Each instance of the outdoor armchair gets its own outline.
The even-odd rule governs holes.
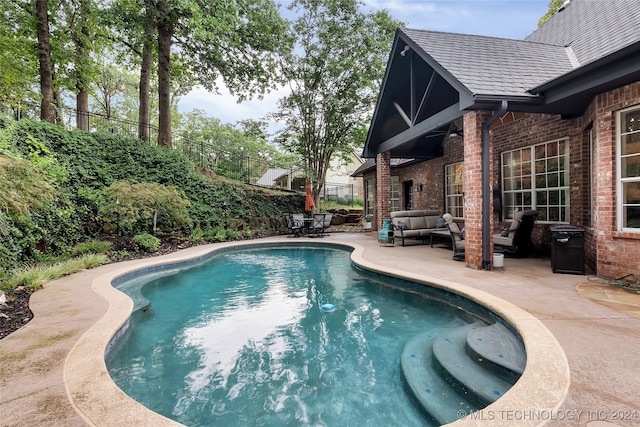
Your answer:
[[[454,252],[453,257],[454,260],[464,260],[465,254],[465,245],[464,236],[457,223],[454,222],[451,214],[445,213],[443,217],[446,223],[451,237],[453,252]]]
[[[529,255],[532,246],[531,239],[532,232],[538,213],[534,210],[516,211],[513,220],[509,227],[505,227],[502,232],[493,236],[494,244],[494,248],[498,249],[506,254],[518,257],[525,257]]]

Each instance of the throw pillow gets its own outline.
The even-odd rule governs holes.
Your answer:
[[[508,237],[509,231],[509,227],[503,227],[503,228],[500,234],[503,237]]]
[[[439,217],[439,218],[436,219],[435,228],[446,228],[446,222],[444,218]]]
[[[460,236],[463,241],[465,238],[465,227],[463,227],[460,232]]]

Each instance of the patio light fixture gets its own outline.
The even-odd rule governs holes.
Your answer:
[[[462,129],[456,128],[458,127],[454,124],[453,123],[448,134],[451,137],[463,136],[463,132]]]

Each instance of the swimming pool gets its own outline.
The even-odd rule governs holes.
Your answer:
[[[187,425],[342,425],[355,422],[359,425],[429,425],[429,419],[404,388],[399,360],[405,343],[416,335],[431,331],[435,337],[446,331],[487,320],[476,305],[465,305],[462,298],[452,298],[453,304],[442,302],[443,293],[427,294],[422,286],[366,273],[352,266],[347,251],[333,248],[287,247],[281,246],[219,253],[206,262],[179,269],[164,269],[151,278],[137,275],[128,282],[132,289],[144,287],[144,294],[152,303],[148,306],[137,296],[138,306],[130,321],[127,336],[112,347],[107,358],[110,373],[117,384],[131,396],[153,410]],[[336,304],[336,312],[326,313],[320,307],[326,303]],[[469,404],[453,401],[454,405]]]

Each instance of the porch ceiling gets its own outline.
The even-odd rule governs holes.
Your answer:
[[[451,122],[462,116],[460,100],[469,98],[461,85],[454,86],[443,77],[434,66],[415,53],[412,41],[398,36],[395,41],[372,122],[362,157],[374,157],[378,152],[391,151],[391,158],[413,158],[430,159],[442,155],[442,143],[449,129]]]

